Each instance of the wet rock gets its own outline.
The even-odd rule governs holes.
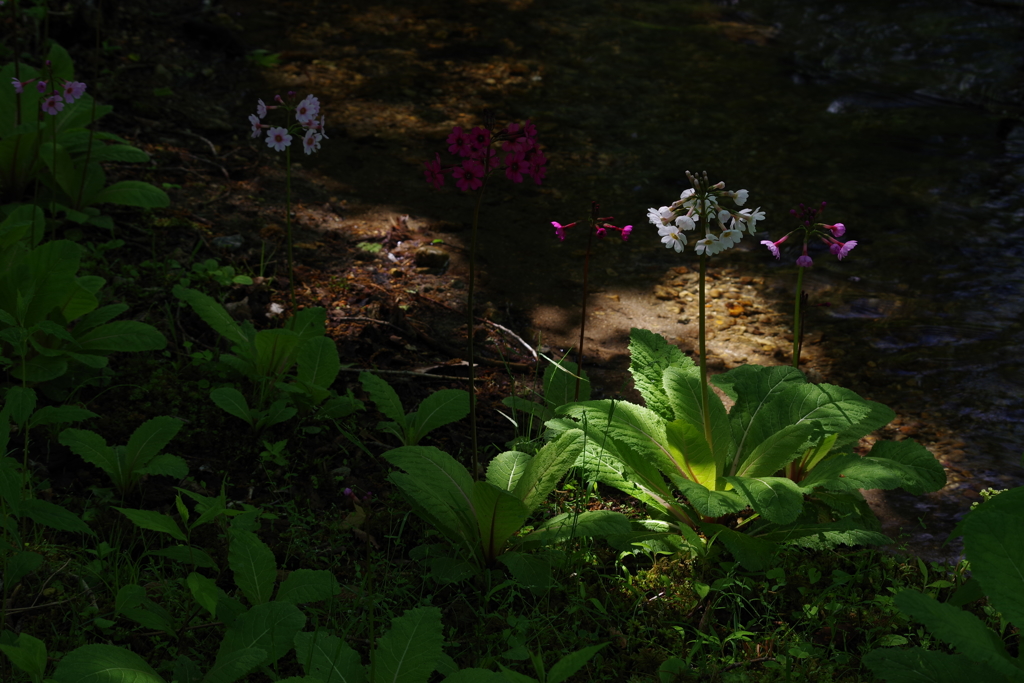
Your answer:
[[[447,267],[450,260],[449,254],[444,250],[436,246],[430,245],[426,245],[418,248],[414,254],[414,261],[417,267],[435,270],[442,270]]]
[[[242,234],[236,234],[234,235],[217,237],[212,240],[210,245],[230,251],[238,250],[243,244],[244,240]]]

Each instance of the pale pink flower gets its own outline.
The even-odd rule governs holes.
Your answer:
[[[833,233],[834,237],[842,237],[845,233],[845,225],[842,223],[838,223],[834,225],[824,224],[823,223],[823,227],[829,230]]]
[[[808,255],[805,251],[796,261],[796,265],[799,267],[811,267],[814,261]]]
[[[440,190],[444,183],[444,175],[440,161],[440,154],[435,154],[435,160],[425,162],[425,169],[424,174],[428,183]]]
[[[272,127],[267,132],[267,145],[276,151],[283,151],[291,144],[292,137],[284,127]]]
[[[61,96],[55,94],[45,98],[41,106],[43,112],[54,115],[63,110],[64,104]]]
[[[322,114],[317,127],[320,134],[325,140],[330,138],[326,135],[324,122],[325,118]]]
[[[258,99],[257,114],[258,118],[261,119],[265,118],[268,108],[262,99]]]
[[[298,122],[304,125],[313,120],[319,112],[320,106],[318,99],[312,95],[308,95],[296,106],[295,115]]]
[[[250,114],[248,118],[251,124],[252,128],[252,137],[256,138],[260,137],[262,130],[262,125],[258,116],[254,114]]]
[[[768,248],[776,259],[780,259],[780,250],[777,248],[788,239],[789,235],[787,234],[778,241],[774,242],[767,240],[762,240],[760,243]]]
[[[830,250],[832,254],[836,255],[839,260],[842,260],[858,244],[856,240],[851,240],[844,243],[837,241],[833,242],[830,246]]]
[[[560,240],[564,241],[565,237],[565,230],[572,227],[577,224],[574,222],[564,226],[557,222],[553,221],[550,223],[555,227],[556,236]]]
[[[303,138],[303,145],[304,153],[308,155],[320,149],[320,140],[323,137],[312,128],[307,130]]]
[[[17,79],[12,77],[11,82],[14,89],[17,94],[23,93],[23,87],[25,84]]]
[[[62,93],[65,101],[67,104],[71,104],[75,101],[83,96],[87,87],[86,84],[76,81],[66,81],[63,85]]]

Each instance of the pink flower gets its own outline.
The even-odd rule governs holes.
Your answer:
[[[526,120],[523,125],[523,132],[526,137],[531,138],[535,138],[537,135],[537,131],[535,126],[530,120]]]
[[[780,259],[780,252],[778,246],[785,242],[789,236],[788,234],[782,238],[778,241],[774,242],[767,240],[762,240],[761,244],[766,246],[769,249],[776,259]]]
[[[40,80],[36,82],[36,88],[39,93],[43,93],[47,86],[47,82]]]
[[[428,183],[440,190],[444,183],[444,175],[440,161],[440,155],[436,153],[435,160],[425,162],[425,169],[424,174]]]
[[[14,89],[17,94],[23,93],[23,86],[27,83],[24,83],[15,78],[12,77],[11,82]]]
[[[553,221],[550,223],[555,227],[556,237],[564,242],[565,236],[565,230],[572,227],[576,225],[576,222],[574,222],[564,226],[557,222]]]
[[[813,261],[807,254],[805,249],[803,254],[796,260],[796,265],[800,267],[809,267],[813,265]]]
[[[505,165],[506,163],[506,177],[514,182],[519,183],[523,181],[523,174],[530,174],[531,170],[531,166],[522,153],[514,153],[506,156]]]
[[[830,252],[835,255],[841,260],[858,244],[856,240],[851,240],[844,243],[843,242],[835,241],[830,244]]]
[[[469,142],[469,138],[466,132],[459,126],[455,126],[446,141],[449,145],[448,150],[451,154],[463,157],[467,157],[471,155],[472,151]]]
[[[299,123],[305,125],[314,119],[319,112],[320,106],[318,99],[312,95],[307,95],[296,107],[295,112],[296,118]]]
[[[276,151],[284,151],[290,144],[292,140],[292,136],[288,133],[287,129],[280,127],[272,127],[267,132],[267,145]]]
[[[487,129],[477,126],[472,129],[467,135],[468,143],[472,156],[476,157],[483,156],[490,144],[491,138],[490,133]]]
[[[602,238],[605,236],[607,225],[595,225],[595,233],[598,238]]]
[[[254,114],[250,114],[248,118],[251,124],[252,128],[252,138],[257,138],[261,136],[262,130],[262,125],[258,116]]]
[[[87,87],[86,84],[76,81],[65,82],[63,85],[62,93],[65,101],[67,104],[71,104],[75,101],[83,96]]]
[[[843,223],[838,223],[834,225],[824,224],[823,223],[823,227],[832,231],[833,235],[838,238],[844,235],[845,231],[845,227]]]
[[[621,236],[624,242],[628,239],[632,231],[633,225],[628,225],[623,227],[621,232]]]
[[[456,180],[456,184],[459,189],[463,191],[475,190],[482,186],[482,181],[484,174],[484,168],[481,163],[473,159],[466,159],[461,166],[455,167],[452,172]]]
[[[257,111],[257,115],[259,119],[265,118],[268,108],[262,99],[258,99]]]
[[[306,131],[306,132],[303,138],[303,147],[304,153],[308,155],[320,149],[320,141],[322,137],[315,129],[311,128]]]
[[[540,185],[546,174],[546,169],[545,165],[547,160],[542,151],[538,149],[530,154],[529,161],[531,166],[529,173],[534,180],[536,184]]]
[[[51,115],[55,115],[64,108],[64,104],[60,95],[55,94],[46,98],[41,105],[42,111]]]
[[[325,118],[322,114],[317,127],[320,134],[324,139],[329,139],[325,132],[325,123],[324,125]]]

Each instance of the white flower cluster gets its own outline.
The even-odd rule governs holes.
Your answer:
[[[687,172],[687,176],[693,186],[682,193],[679,200],[668,206],[649,209],[648,216],[650,222],[658,227],[661,240],[667,247],[681,253],[688,242],[684,232],[694,231],[702,220],[706,237],[695,241],[696,254],[714,255],[734,246],[742,239],[744,226],[752,235],[756,232],[755,227],[757,222],[764,219],[766,215],[759,209],[731,209],[720,205],[720,199],[730,199],[738,207],[745,205],[749,194],[747,190],[726,191],[724,181],[710,186],[705,172],[699,179]],[[713,232],[713,223],[717,223],[718,233]]]

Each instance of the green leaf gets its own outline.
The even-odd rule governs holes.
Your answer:
[[[994,607],[1016,626],[1024,626],[1024,488],[1018,487],[1002,493],[989,499],[967,515],[963,523],[965,553],[971,564],[972,575],[984,589]]]
[[[501,489],[507,491],[512,491],[521,477],[527,464],[533,458],[528,454],[517,451],[507,451],[497,455],[489,464],[486,475],[486,480]]]
[[[101,644],[91,644],[79,647],[64,656],[57,665],[53,678],[58,683],[166,683],[147,662],[129,650],[111,645]]]
[[[114,507],[126,516],[137,526],[141,528],[168,534],[178,541],[187,542],[186,536],[172,517],[155,511],[148,510],[120,508]]]
[[[230,543],[228,557],[229,566],[233,571],[236,583],[252,605],[260,605],[270,600],[276,576],[276,563],[273,553],[267,545],[252,532],[233,528],[229,530]]]
[[[430,394],[421,402],[416,412],[407,417],[407,429],[409,433],[407,445],[414,445],[431,431],[444,425],[460,420],[468,415],[470,403],[468,391],[460,389],[441,389]]]
[[[34,552],[21,550],[12,556],[5,557],[6,562],[3,568],[2,577],[4,582],[3,586],[8,586],[11,591],[23,578],[33,572],[40,567],[44,559],[42,555]]]
[[[314,337],[303,342],[298,351],[297,358],[297,377],[299,381],[311,385],[327,388],[334,382],[341,368],[336,342],[332,339],[327,337]]]
[[[297,409],[293,406],[289,405],[287,399],[279,399],[271,404],[266,411],[262,413],[257,425],[264,428],[287,421],[296,415]]]
[[[461,669],[444,678],[441,683],[508,683],[508,679],[500,672],[474,667],[474,668]]]
[[[687,368],[671,367],[666,369],[662,379],[663,388],[671,403],[674,414],[673,420],[680,420],[693,426],[704,437],[704,415],[701,395],[702,385],[698,368]],[[713,458],[710,463],[716,467],[720,477],[727,457],[734,449],[728,413],[717,394],[709,387],[703,387],[703,391],[707,394],[710,417]],[[704,484],[705,480],[693,479]]]
[[[147,475],[159,475],[170,476],[181,480],[187,476],[189,469],[185,460],[178,456],[167,454],[158,454],[151,459],[146,466],[139,469],[137,473]]]
[[[585,372],[579,373],[576,363],[564,360],[560,362],[548,365],[545,369],[543,380],[543,398],[547,407],[553,408],[573,402],[591,400],[591,385]],[[577,375],[579,375],[579,395],[578,400],[575,396],[577,381]]]
[[[505,545],[510,536],[521,528],[529,514],[530,510],[519,498],[485,481],[475,482],[473,493],[473,507],[476,513],[484,559],[488,563],[494,560],[504,551]]]
[[[283,377],[291,368],[295,364],[299,346],[302,341],[298,334],[287,329],[267,329],[257,332],[254,341],[254,347],[256,351],[255,364],[257,376],[275,379]]]
[[[145,208],[156,208],[170,206],[169,196],[162,190],[146,182],[129,180],[127,181],[120,181],[106,187],[95,195],[93,204],[108,203]]]
[[[879,441],[875,443],[869,455],[871,458],[888,460],[898,463],[901,467],[901,485],[903,489],[915,495],[937,491],[947,484],[946,472],[932,453],[915,441],[911,440],[901,441]]]
[[[127,145],[110,145],[94,144],[91,156],[92,160],[98,162],[147,163],[150,158],[147,153],[137,148]]]
[[[360,661],[359,654],[338,637],[324,631],[297,633],[294,640],[296,655],[306,675],[334,683],[364,683],[366,676],[365,670]]]
[[[513,551],[504,553],[496,559],[508,568],[513,578],[522,586],[538,594],[551,588],[553,584],[552,567],[550,561],[540,556]]]
[[[153,458],[177,435],[184,423],[179,419],[167,416],[159,416],[142,423],[132,434],[124,450],[124,459],[127,470],[133,472],[143,467]]]
[[[131,352],[160,350],[166,347],[167,341],[163,334],[151,325],[136,321],[116,321],[99,326],[90,330],[77,340],[80,348],[87,351],[110,351]]]
[[[86,409],[70,405],[64,405],[60,406],[45,406],[36,411],[30,419],[29,424],[30,429],[37,426],[75,422],[96,418],[98,415]]]
[[[397,393],[386,381],[370,373],[364,372],[359,375],[360,383],[380,412],[399,425],[405,430],[406,416]]]
[[[940,603],[931,597],[913,590],[905,590],[896,595],[895,605],[910,617],[925,624],[931,633],[945,642],[955,646],[957,650],[973,661],[986,665],[1011,680],[1024,681],[1024,671],[1017,667],[1014,660],[1007,652],[999,635],[973,614],[948,604]]]
[[[410,610],[393,620],[390,631],[379,639],[374,653],[375,673],[374,683],[426,683],[440,656],[443,638],[440,609],[433,607],[421,607]]]
[[[561,683],[577,672],[581,668],[589,662],[595,654],[610,643],[604,643],[599,645],[590,646],[569,654],[560,659],[549,671],[546,678],[546,683]]]
[[[735,491],[719,491],[711,490],[699,484],[685,480],[679,480],[675,482],[690,504],[703,515],[710,517],[719,517],[730,513],[739,512],[747,507],[747,501]]]
[[[146,598],[146,592],[144,588],[137,584],[124,584],[118,591],[115,597],[115,614],[124,613],[124,609],[136,607],[142,603]]]
[[[723,477],[743,494],[754,510],[762,515],[767,521],[778,524],[788,524],[796,521],[803,509],[803,491],[792,480],[782,477],[738,477]]]
[[[811,471],[800,483],[806,489],[821,487],[830,491],[852,491],[860,489],[893,489],[899,487],[904,481],[903,468],[892,461],[847,454],[825,459]]]
[[[194,565],[198,567],[212,569],[218,569],[219,565],[205,551],[200,548],[187,546],[175,545],[151,551],[145,554],[149,555],[165,557],[187,565]]]
[[[796,425],[788,425],[769,435],[753,446],[748,455],[738,463],[736,474],[740,476],[753,477],[773,475],[802,454],[802,450],[815,430],[815,425],[810,422]]]
[[[215,580],[206,577],[192,571],[188,576],[186,582],[193,596],[198,603],[210,613],[211,617],[216,618],[217,607],[222,591],[217,586]]]
[[[675,346],[670,344],[661,336],[644,329],[631,328],[629,349],[631,357],[630,370],[636,388],[642,395],[647,407],[664,420],[671,421],[676,418],[670,400],[664,389],[663,376],[669,367],[684,369],[693,367],[694,363]]]
[[[292,571],[282,583],[278,589],[276,600],[298,604],[328,600],[340,591],[340,585],[332,572],[325,570],[315,570],[302,568]]]
[[[0,650],[6,654],[13,664],[30,675],[34,683],[42,683],[47,665],[47,650],[44,642],[24,632],[18,635],[16,645],[0,645]]]
[[[200,317],[205,322],[216,332],[236,346],[244,353],[249,350],[251,340],[219,302],[201,292],[175,285],[171,291],[175,296],[187,302]],[[246,360],[250,359],[250,355],[246,353]]]
[[[199,683],[202,679],[202,674],[197,664],[185,655],[179,655],[175,661],[172,673],[172,681],[175,683]]]
[[[251,425],[254,425],[254,418],[245,398],[240,391],[232,387],[222,387],[211,391],[210,398],[216,405],[230,414],[239,418]]]
[[[35,408],[37,399],[36,392],[32,389],[15,385],[9,388],[4,398],[5,404],[4,409],[14,423],[20,426],[24,426],[31,416]]]
[[[584,444],[587,437],[583,431],[577,429],[566,431],[555,441],[547,443],[527,464],[512,493],[516,497],[521,500],[527,511],[533,511],[550,493],[583,451]]]
[[[739,532],[719,524],[709,523],[703,523],[699,526],[708,538],[715,536],[743,566],[746,570],[758,572],[769,568],[780,547],[774,543]]]
[[[987,666],[970,660],[962,655],[953,655],[917,647],[905,650],[892,648],[876,649],[864,656],[862,660],[874,673],[876,677],[892,683],[961,683],[974,680],[994,683],[1000,680],[999,674]]]
[[[21,502],[20,507],[21,514],[30,518],[35,522],[58,530],[89,534],[95,536],[95,532],[77,515],[57,504],[39,499],[29,499]]]
[[[267,654],[264,650],[257,648],[242,648],[218,654],[213,666],[203,679],[203,683],[232,683],[260,665],[266,659]]]
[[[674,483],[681,478],[710,489],[716,488],[718,479],[721,475],[724,461],[716,458],[711,451],[702,429],[681,420],[665,423],[665,440],[662,445],[663,451],[656,451],[656,461],[661,471],[669,475]]]
[[[594,510],[581,513],[563,513],[544,522],[534,531],[523,538],[523,545],[527,546],[555,544],[573,538],[595,537],[600,538],[630,534],[630,520],[620,513],[607,510]]]
[[[253,649],[263,650],[266,654],[260,663],[265,666],[275,663],[292,648],[296,634],[302,629],[306,621],[305,615],[293,604],[276,601],[271,601],[256,606],[237,617],[232,625],[228,628],[217,654],[217,664],[224,658],[235,652]]]

